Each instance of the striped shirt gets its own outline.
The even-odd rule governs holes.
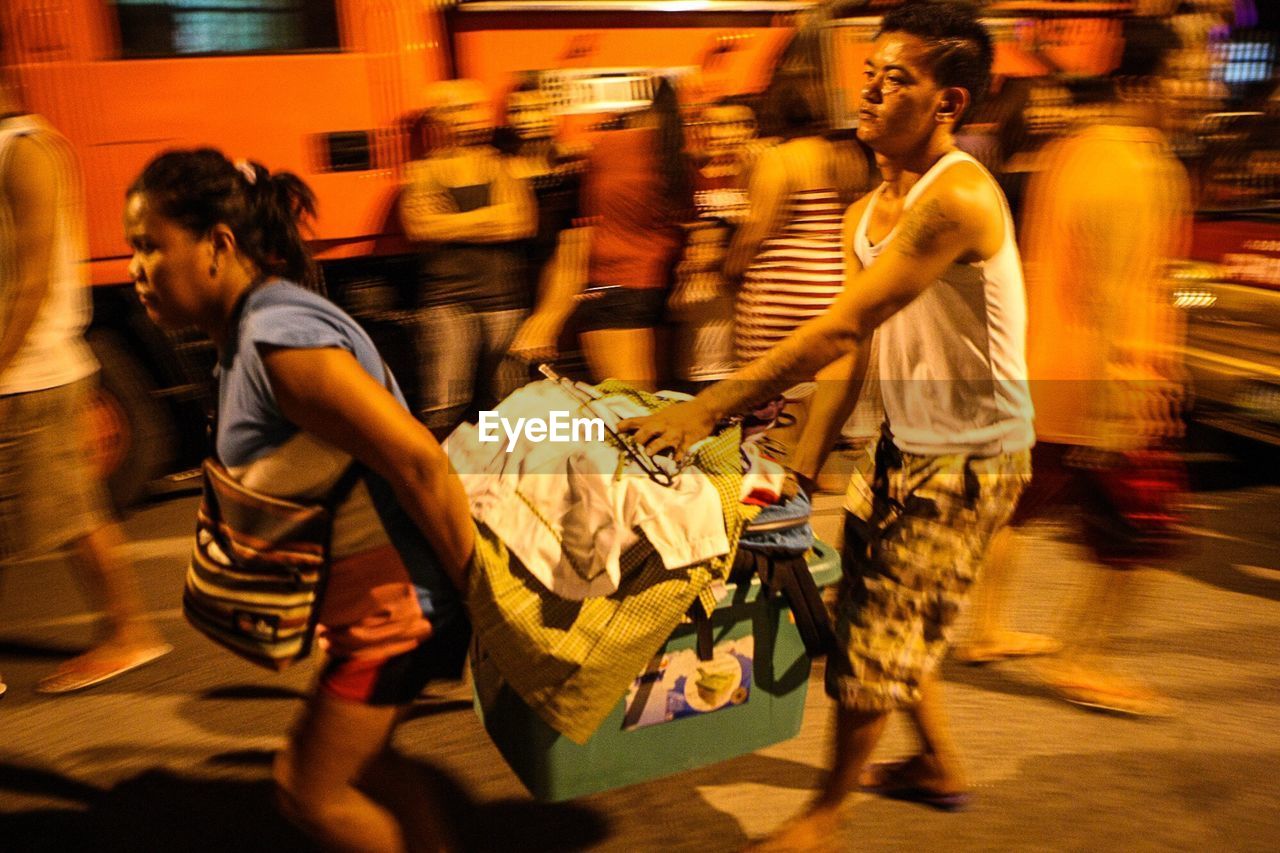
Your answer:
[[[740,364],[762,356],[806,322],[824,313],[843,289],[845,272],[841,234],[844,207],[834,189],[817,188],[793,191],[788,199],[784,225],[764,242],[745,275],[738,306],[737,357]]]

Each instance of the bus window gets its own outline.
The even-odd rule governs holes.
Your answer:
[[[339,43],[335,0],[113,0],[112,5],[118,18],[122,58],[129,59],[227,54],[276,53],[338,50]]]

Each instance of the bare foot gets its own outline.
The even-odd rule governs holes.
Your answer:
[[[836,853],[848,847],[838,843],[836,836],[839,828],[839,814],[836,808],[814,805],[801,815],[789,821],[768,837],[749,845],[746,849],[752,853]]]
[[[978,638],[956,645],[952,654],[953,658],[962,663],[973,664],[989,663],[1012,658],[1054,654],[1062,650],[1062,643],[1055,638],[1043,634],[1009,631],[1001,631],[991,635]]]

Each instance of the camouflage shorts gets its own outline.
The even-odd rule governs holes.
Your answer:
[[[923,456],[901,453],[883,441],[877,455],[874,480],[855,471],[846,508],[843,560],[844,575],[837,606],[837,651],[830,656],[826,676],[826,691],[846,709],[881,712],[911,706],[919,701],[922,679],[938,665],[947,647],[948,633],[966,599],[992,535],[1007,522],[1031,473],[1029,450],[983,458],[964,455]]]

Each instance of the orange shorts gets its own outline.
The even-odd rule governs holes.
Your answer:
[[[410,703],[433,677],[458,677],[469,640],[469,626],[459,607],[437,612],[430,621],[422,609],[425,592],[413,583],[397,549],[389,545],[334,561],[320,612],[318,639],[328,657],[321,676],[321,689],[344,700],[374,705],[394,705]]]

